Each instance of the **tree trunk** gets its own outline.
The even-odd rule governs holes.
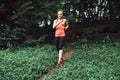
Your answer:
[[[74,17],[72,25],[72,41],[74,41],[75,35],[75,22],[76,16],[75,18],[76,12],[75,14],[76,7],[75,3],[76,5],[76,1],[74,1],[73,6],[73,15]]]
[[[112,0],[108,0],[108,4],[109,8],[110,19],[113,20],[114,19],[114,15],[113,6],[113,1]]]

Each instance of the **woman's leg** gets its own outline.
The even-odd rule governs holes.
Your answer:
[[[61,62],[63,50],[61,48],[59,51],[59,56],[58,63],[60,63]]]
[[[64,42],[64,37],[59,37],[59,56],[58,63],[60,63],[61,62],[63,50],[62,50]]]
[[[55,40],[56,48],[59,54],[59,37],[55,37]]]

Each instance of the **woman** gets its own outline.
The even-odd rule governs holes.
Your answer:
[[[69,29],[68,28],[68,21],[65,19],[63,19],[63,10],[62,12],[61,10],[57,12],[57,14],[58,18],[54,20],[53,25],[53,29],[55,29],[55,41],[57,50],[59,54],[59,56],[58,61],[56,66],[60,66],[63,60],[62,56],[63,50],[62,50],[64,42],[65,34],[65,30]]]

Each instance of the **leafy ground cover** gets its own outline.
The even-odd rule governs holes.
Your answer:
[[[0,80],[35,80],[42,75],[46,73],[47,73],[50,68],[54,67],[54,65],[57,60],[57,56],[55,48],[55,46],[48,44],[44,44],[46,45],[33,47],[22,48],[11,51],[9,49],[5,50],[1,50],[0,53]]]
[[[83,42],[85,43],[81,42],[83,40],[79,40],[73,43],[75,48],[73,54],[69,57],[71,58],[67,59],[59,69],[56,69],[56,70],[53,74],[49,75],[43,79],[46,80],[120,80],[120,42],[118,41],[112,41],[108,39],[107,40],[103,40],[103,42],[96,43],[96,42],[91,43]]]

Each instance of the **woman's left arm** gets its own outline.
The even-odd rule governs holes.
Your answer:
[[[65,19],[65,30],[67,30],[69,26],[68,23],[67,19]]]

